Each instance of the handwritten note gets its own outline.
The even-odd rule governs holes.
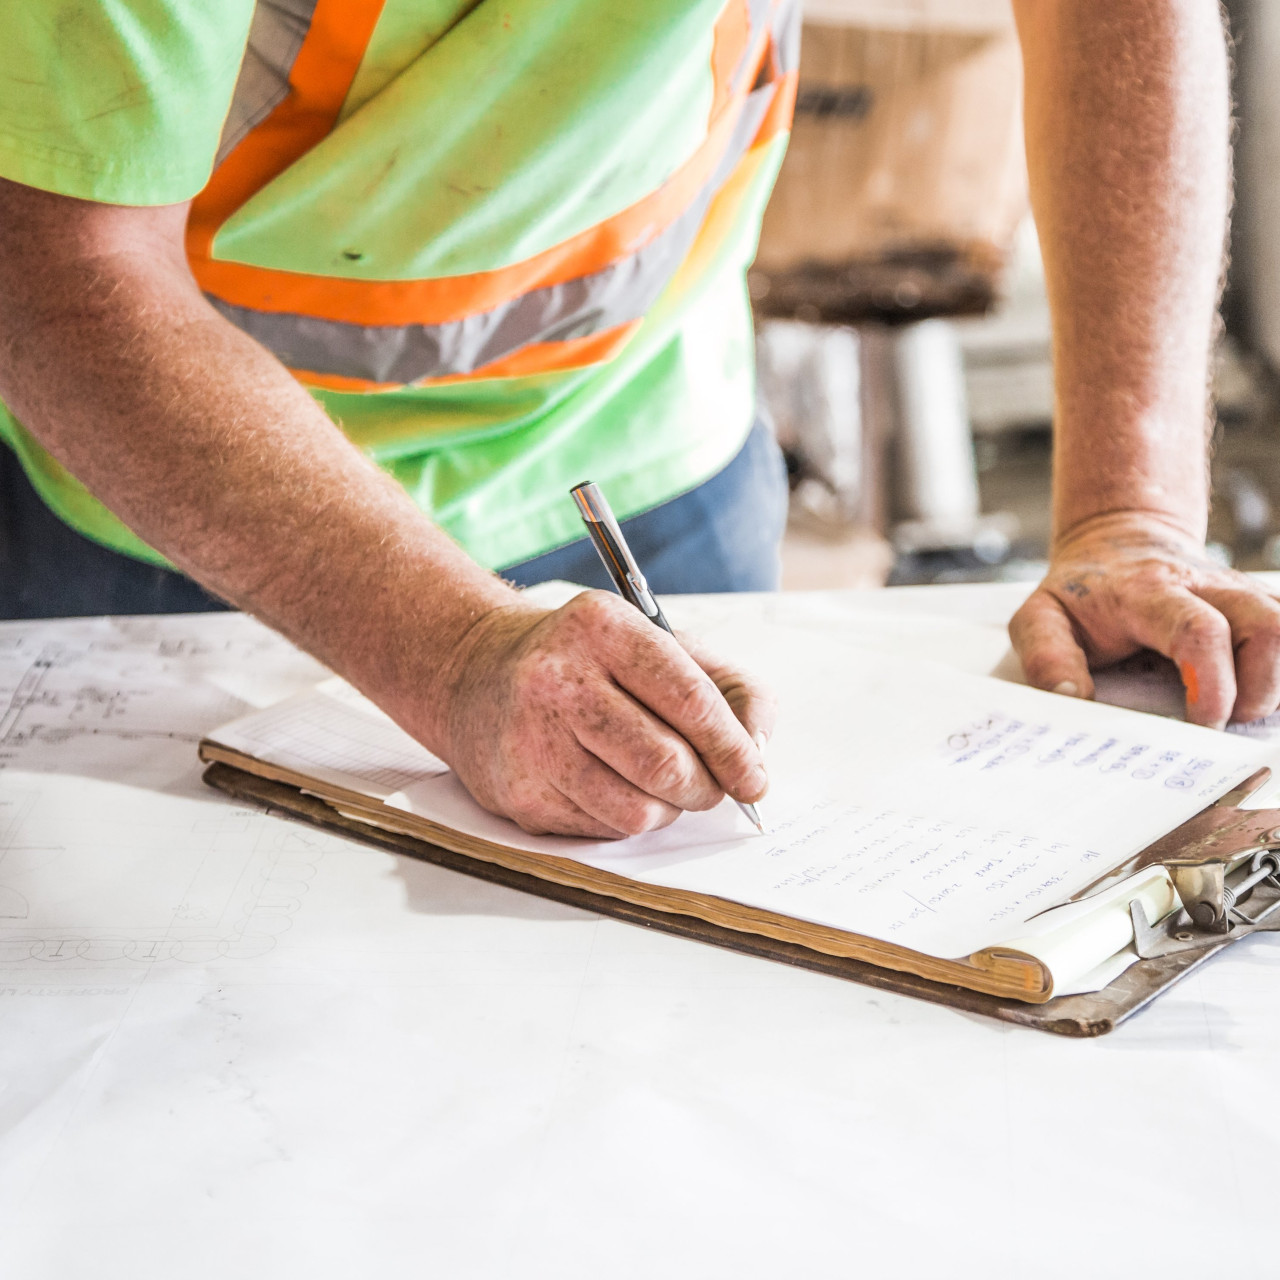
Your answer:
[[[494,843],[567,857],[648,883],[705,893],[883,939],[941,957],[959,957],[1025,932],[1025,923],[1189,817],[1252,771],[1274,746],[1098,704],[1070,700],[937,665],[867,652],[789,628],[765,625],[706,638],[767,678],[779,691],[783,713],[768,753],[772,789],[760,808],[771,833],[761,838],[729,802],[708,813],[684,815],[668,829],[613,843],[531,836],[476,806],[456,778],[366,703],[358,731],[350,723],[358,707],[347,694],[325,711],[323,694],[304,717],[327,774],[349,768],[358,785],[392,805]],[[308,745],[289,736],[299,713],[294,706],[271,723],[268,712],[216,735],[230,746],[264,747],[305,770]],[[380,785],[358,782],[376,758]],[[350,761],[343,765],[343,736],[350,738]],[[388,779],[406,780],[398,791],[388,791]]]

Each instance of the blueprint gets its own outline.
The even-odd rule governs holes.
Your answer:
[[[0,627],[0,981],[24,973],[135,971],[166,963],[189,964],[257,955],[270,948],[297,906],[324,839],[223,801],[201,783],[195,745],[203,733],[226,718],[308,683],[323,670],[268,630],[240,616],[216,615],[201,619],[127,619]]]

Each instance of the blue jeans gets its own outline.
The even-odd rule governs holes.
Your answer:
[[[779,549],[787,514],[788,488],[785,464],[771,430],[758,419],[741,451],[722,471],[681,496],[620,522],[627,541],[653,592],[660,594],[777,590],[780,577]],[[585,537],[553,551],[500,571],[503,577],[522,586],[558,579],[611,590],[611,582],[590,540]]]
[[[767,426],[757,421],[741,451],[721,472],[685,494],[622,522],[629,542],[652,588],[659,593],[775,590],[779,576],[778,549],[786,516],[787,484],[782,456]],[[228,608],[187,576],[126,557],[78,534],[53,514],[34,491],[13,452],[0,444],[0,620],[108,614],[161,614],[219,610]],[[611,585],[589,539],[585,538],[501,571],[503,577],[523,586],[556,578],[607,588]]]

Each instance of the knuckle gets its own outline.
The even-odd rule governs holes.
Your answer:
[[[608,822],[627,835],[638,835],[662,825],[661,820],[665,813],[665,809],[656,803],[644,801],[638,798],[630,798],[619,803],[615,811],[610,813]]]
[[[607,664],[621,663],[626,666],[639,662],[652,662],[651,651],[661,633],[637,610],[612,593],[594,591],[581,594],[565,608],[573,611],[566,616],[561,642],[573,652]]]
[[[1010,627],[1011,636],[1020,649],[1029,653],[1041,653],[1052,646],[1054,633],[1040,618],[1026,619],[1016,630],[1011,622]]]
[[[1020,610],[1009,621],[1007,630],[1011,642],[1016,650],[1021,652],[1031,643],[1034,632],[1034,625],[1032,620]]]
[[[705,782],[692,789],[682,800],[682,808],[691,811],[705,811],[716,807],[723,799],[726,793],[717,783],[708,778]]]
[[[1040,655],[1046,652],[1065,648],[1071,635],[1071,625],[1065,608],[1045,594],[1029,599],[1010,621],[1008,629],[1013,646],[1023,655]]]
[[[1264,718],[1274,713],[1280,703],[1280,670],[1273,653],[1259,651],[1251,640],[1246,651],[1242,651],[1238,674],[1238,690],[1233,716],[1236,721],[1246,722]]]
[[[628,813],[611,816],[610,822],[625,836],[636,836],[644,833],[648,828],[643,817],[639,815]]]
[[[752,708],[762,708],[772,700],[772,695],[765,685],[750,673],[738,671],[725,694],[727,700],[735,707]]]
[[[1230,625],[1225,617],[1216,610],[1207,608],[1185,611],[1176,625],[1174,635],[1175,644],[1181,647],[1211,648],[1224,644],[1229,645],[1231,640]]]
[[[576,631],[584,634],[590,639],[609,632],[618,625],[622,617],[618,607],[624,603],[619,598],[611,593],[598,590],[591,590],[580,593],[564,607],[565,617]]]
[[[679,815],[679,810],[660,802],[653,801],[642,804],[640,817],[642,822],[641,831],[648,831],[660,829],[670,824]]]
[[[1258,641],[1264,644],[1272,651],[1280,651],[1280,610],[1268,610],[1264,623],[1254,634]]]
[[[707,679],[702,680],[690,680],[678,691],[677,698],[680,715],[683,722],[696,729],[706,727],[716,719],[724,700],[718,689]]]
[[[512,817],[516,824],[522,831],[531,836],[543,836],[555,833],[546,824],[535,820],[518,817]]]
[[[1011,619],[1011,624],[1024,625],[1040,613],[1051,598],[1045,586],[1041,584],[1034,589],[1031,593],[1014,612]]]
[[[663,795],[678,794],[688,787],[693,772],[685,755],[676,745],[670,744],[661,752],[650,757],[643,770],[643,776],[637,780],[644,789],[650,793]]]
[[[1280,672],[1275,671],[1280,664],[1280,632],[1271,631],[1255,632],[1246,642],[1251,663],[1264,671],[1269,671],[1280,681]]]
[[[1266,718],[1276,709],[1276,700],[1274,696],[1265,697],[1251,696],[1238,698],[1233,713],[1233,720],[1239,723],[1247,723]]]
[[[680,814],[680,810],[663,807],[654,817],[648,830],[657,830],[662,829],[672,824]]]
[[[1057,671],[1050,656],[1039,650],[1033,650],[1022,653],[1021,657],[1024,673],[1028,682],[1034,686],[1040,687],[1055,681]]]

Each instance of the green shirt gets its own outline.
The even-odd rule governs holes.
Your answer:
[[[703,147],[719,87],[714,69],[722,0],[384,0],[331,130],[221,222],[211,256],[223,262],[354,283],[461,279],[538,259],[634,205],[670,179]],[[483,564],[501,568],[582,536],[568,487],[588,477],[602,483],[623,516],[661,503],[716,473],[741,446],[754,412],[752,337],[744,277],[785,139],[756,143],[736,170],[735,198],[714,205],[697,243],[617,354],[596,363],[535,373],[470,371],[451,379],[375,379],[376,389],[339,390],[341,379],[309,388],[354,442],[401,481],[419,504]],[[52,0],[6,10],[0,35],[0,176],[74,197],[130,205],[174,204],[201,193],[219,160],[272,104],[269,62],[294,55],[309,12],[335,0],[115,0]],[[49,505],[80,532],[130,555],[164,563],[75,481],[0,405],[0,429]],[[234,323],[241,313],[213,298]]]

